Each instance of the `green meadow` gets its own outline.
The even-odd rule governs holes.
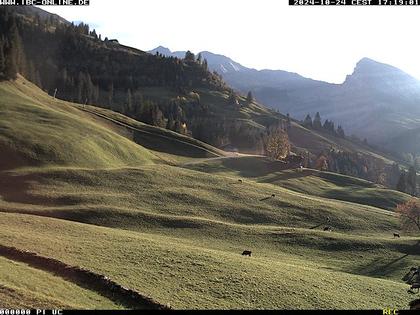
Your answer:
[[[380,309],[387,307],[405,309],[412,298],[406,291],[408,287],[401,279],[410,267],[420,265],[420,237],[401,232],[398,219],[393,211],[396,205],[410,196],[356,178],[312,170],[284,170],[280,163],[260,156],[235,156],[204,143],[166,130],[146,125],[109,110],[74,104],[54,99],[20,77],[16,82],[0,83],[0,244],[30,251],[105,275],[117,282],[176,309]],[[0,307],[46,307],[116,309],[123,307],[94,292],[47,272],[0,257]],[[241,256],[242,250],[252,250],[252,257]],[[208,95],[201,100],[210,102],[218,95]],[[401,238],[393,239],[394,232],[400,232]],[[332,231],[323,231],[325,226],[331,226]]]

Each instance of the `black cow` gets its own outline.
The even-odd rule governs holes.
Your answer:
[[[242,255],[251,257],[251,251],[247,250],[244,250],[242,254]]]
[[[398,233],[394,233],[393,235],[395,239],[395,237],[400,238],[400,235]]]

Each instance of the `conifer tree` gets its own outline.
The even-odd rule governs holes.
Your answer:
[[[286,118],[286,129],[289,130],[290,130],[291,126],[291,120],[290,115],[291,114],[287,113]]]
[[[16,50],[14,43],[10,43],[6,53],[5,64],[4,70],[6,79],[16,79],[17,75],[18,67],[17,69]]]
[[[341,138],[345,138],[345,134],[343,129],[340,124],[339,126],[338,124],[337,131],[337,135]]]
[[[408,171],[407,178],[407,188],[409,193],[414,196],[416,195],[417,185],[417,178],[416,169],[414,166],[410,166]]]
[[[128,89],[127,92],[127,101],[126,99],[127,105],[127,112],[130,113],[132,112],[133,108],[132,102],[132,98],[131,89]]]
[[[0,79],[2,79],[4,78],[5,64],[4,45],[2,38],[0,38]]]
[[[311,128],[313,127],[313,122],[311,117],[308,113],[307,116],[305,118],[304,123],[303,121],[304,126]]]
[[[252,103],[254,99],[253,95],[251,91],[249,91],[247,95],[247,102],[248,104]]]
[[[184,59],[186,60],[184,61],[190,62],[194,62],[195,60],[195,56],[192,52],[188,50],[185,55]]]
[[[319,130],[322,128],[321,118],[319,112],[317,112],[313,121],[313,128]]]
[[[406,173],[403,169],[402,171],[397,184],[396,189],[401,192],[406,192],[407,188],[406,177]]]

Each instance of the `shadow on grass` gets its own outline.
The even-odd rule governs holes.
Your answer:
[[[391,274],[397,270],[403,270],[407,269],[407,264],[404,259],[411,255],[420,255],[420,240],[415,243],[416,244],[404,246],[399,249],[404,249],[408,252],[397,258],[389,259],[383,258],[379,260],[376,259],[366,264],[359,265],[351,271],[351,272],[368,276],[378,277],[382,277]]]
[[[275,176],[268,179],[265,179],[260,182],[269,183],[273,183],[280,180],[286,180],[300,178],[309,176],[313,175],[314,171],[308,170],[301,171],[297,169],[293,172],[287,172],[283,174],[278,174]]]
[[[288,164],[284,162],[276,160],[272,161],[264,157],[243,157],[239,159],[222,159],[222,167],[230,169],[239,172],[239,176],[247,178],[258,177],[267,175],[277,171],[282,171],[289,168]]]
[[[204,158],[217,157],[217,155],[195,145],[180,141],[171,139],[165,136],[161,135],[156,135],[150,132],[143,131],[139,131],[135,130],[133,133],[133,141],[138,144],[148,149],[160,152],[194,158]]]
[[[315,229],[321,226],[326,224],[328,222],[324,222],[324,223],[319,224],[315,226],[308,228],[311,229]]]
[[[25,204],[48,206],[49,205],[76,205],[81,202],[81,198],[77,196],[62,196],[56,197],[36,195],[31,192],[33,190],[33,186],[42,185],[43,180],[46,180],[42,176],[37,174],[19,175],[7,171],[3,172],[0,172],[0,198],[1,196],[5,202],[13,202]]]

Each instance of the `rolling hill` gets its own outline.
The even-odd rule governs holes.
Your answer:
[[[106,276],[118,283],[175,309],[379,309],[386,305],[392,308],[405,309],[410,298],[406,293],[407,285],[400,280],[410,266],[419,265],[418,236],[402,234],[401,239],[393,239],[392,233],[399,230],[399,223],[392,210],[394,204],[409,197],[358,179],[308,170],[301,172],[299,182],[293,170],[277,169],[276,162],[253,156],[234,156],[203,143],[169,131],[141,123],[115,112],[54,99],[21,77],[16,82],[0,82],[0,131],[3,154],[0,171],[0,245],[16,247]],[[121,308],[112,301],[65,279],[58,279],[52,271],[41,270],[0,257],[0,291],[0,306],[91,308]],[[28,278],[43,285],[37,294],[31,293],[30,287],[23,287]],[[341,198],[331,198],[327,192],[336,190],[343,192]],[[333,232],[322,231],[328,216]],[[251,258],[240,255],[244,249],[252,250]]]

